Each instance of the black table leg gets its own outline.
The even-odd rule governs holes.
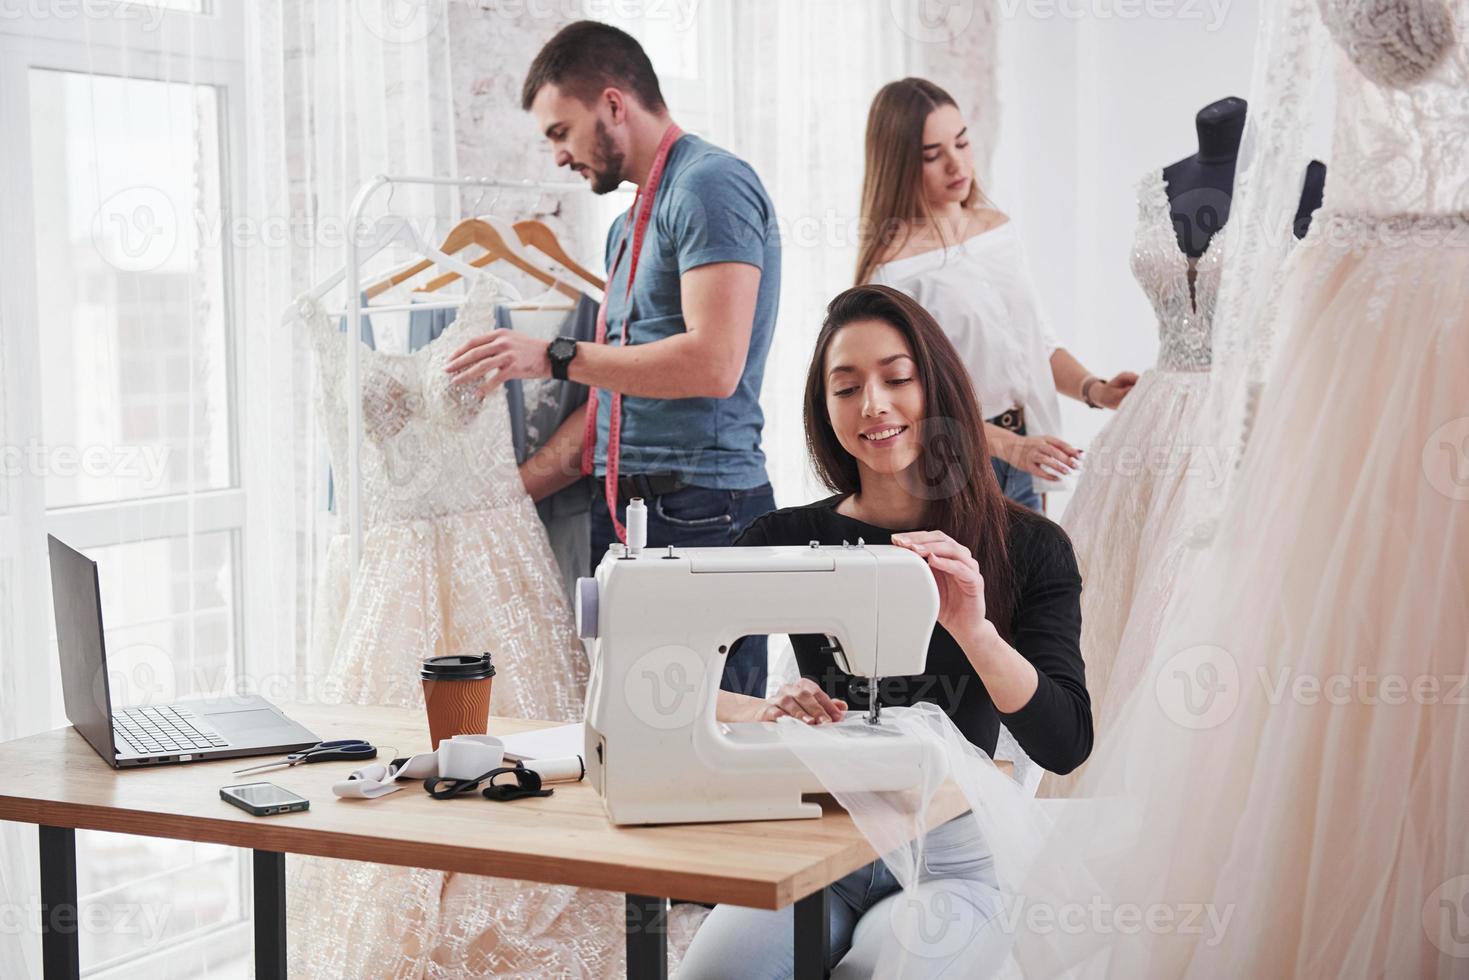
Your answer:
[[[829,975],[830,924],[827,892],[824,888],[796,902],[794,913],[794,980],[825,980]]]
[[[278,852],[253,850],[255,967],[256,980],[285,980],[287,975],[285,854]]]
[[[669,903],[665,898],[629,894],[625,895],[626,909],[626,974],[629,980],[667,980],[667,927]]]
[[[80,973],[79,957],[75,833],[73,829],[40,825],[39,832],[40,912],[44,980],[78,980]]]

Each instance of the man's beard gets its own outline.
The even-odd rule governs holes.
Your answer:
[[[616,148],[611,138],[610,133],[602,121],[597,120],[595,134],[594,165],[589,167],[592,176],[591,189],[595,194],[602,195],[616,190],[621,184],[625,155]]]

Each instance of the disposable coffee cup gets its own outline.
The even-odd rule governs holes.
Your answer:
[[[478,655],[451,655],[428,658],[422,662],[421,672],[432,747],[437,750],[441,741],[459,735],[486,734],[495,669],[488,652]]]

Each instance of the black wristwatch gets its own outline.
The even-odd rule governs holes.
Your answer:
[[[558,380],[567,380],[567,372],[570,362],[574,359],[577,349],[577,341],[567,337],[559,337],[550,342],[548,349],[548,357],[550,361],[552,377]]]

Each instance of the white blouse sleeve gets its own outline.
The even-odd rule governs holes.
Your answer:
[[[1064,346],[1054,332],[1049,318],[1042,307],[1030,271],[1027,259],[1022,252],[1019,259],[1021,273],[1020,280],[1022,286],[1028,294],[1027,298],[1044,346],[1047,360],[1059,349]]]
[[[1048,360],[1059,349],[1064,347],[1051,328],[1049,319],[1043,315],[1038,310],[1037,315],[1043,342],[1046,348],[1046,355]]]

